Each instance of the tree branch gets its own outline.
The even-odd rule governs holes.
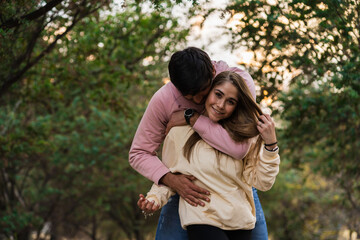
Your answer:
[[[0,133],[0,136],[5,136],[5,134],[6,134],[9,127],[10,127],[12,120],[11,122],[11,118],[8,122],[8,124],[4,126],[4,127]],[[22,102],[22,99],[21,99],[17,101],[14,107],[13,112],[14,114]]]
[[[163,29],[157,29],[156,33],[152,36],[151,37],[146,43],[143,49],[144,49],[141,55],[136,58],[132,61],[125,64],[127,68],[131,69],[131,65],[132,66],[137,63],[141,60],[146,57],[147,53],[148,55],[147,49],[153,42],[163,34],[165,30]]]
[[[7,182],[6,173],[4,168],[1,168],[1,176],[3,181],[4,187],[2,192],[3,192],[4,197],[4,201],[6,205],[9,203],[10,199],[9,195],[10,195]]]
[[[56,46],[58,40],[67,34],[75,25],[81,18],[77,19],[76,18],[79,13],[79,10],[75,15],[72,24],[61,34],[57,35],[54,41],[46,47],[46,49],[41,52],[33,61],[29,61],[25,67],[17,72],[11,75],[0,88],[0,96],[4,94],[11,86],[12,85],[20,79],[24,74],[26,72],[33,66],[37,63]]]
[[[7,21],[0,26],[1,29],[8,29],[16,27],[20,25],[22,21],[22,20],[31,21],[36,19],[44,15],[52,9],[57,5],[61,3],[64,0],[55,0],[48,2],[46,5],[28,14],[23,16],[18,19],[11,19]]]
[[[82,19],[88,15],[89,15],[95,12],[105,5],[105,3],[102,4],[90,11],[85,11],[80,9],[74,14],[72,23],[63,33],[56,36],[55,40],[42,51],[34,60],[30,61],[20,70],[8,76],[4,83],[0,88],[0,97],[15,83],[32,67],[36,64],[47,54],[56,46],[58,40],[64,36]],[[85,1],[82,3],[85,4]]]

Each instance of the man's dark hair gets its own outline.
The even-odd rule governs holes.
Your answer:
[[[195,95],[210,85],[213,77],[213,66],[210,58],[207,53],[200,49],[195,47],[189,47],[181,51],[175,52],[172,56],[169,63],[168,68],[171,81],[180,92],[184,95]]]

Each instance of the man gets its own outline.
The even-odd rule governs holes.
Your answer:
[[[255,86],[252,78],[247,72],[237,68],[230,68],[224,61],[212,62],[205,52],[198,48],[190,47],[172,54],[168,67],[171,82],[165,85],[154,94],[143,116],[133,140],[129,155],[130,165],[141,174],[157,184],[163,184],[175,190],[178,194],[171,198],[167,205],[162,210],[156,236],[156,240],[187,239],[187,234],[181,227],[178,212],[178,195],[182,196],[190,204],[194,206],[203,206],[205,201],[209,201],[207,190],[199,187],[192,183],[194,177],[186,175],[171,173],[167,167],[161,162],[156,153],[170,128],[175,125],[190,124],[208,144],[224,153],[238,159],[243,158],[249,149],[249,144],[234,142],[222,126],[199,114],[204,108],[203,104],[210,89],[213,78],[222,71],[232,71],[237,73],[245,79],[251,93],[255,97]],[[267,231],[264,217],[258,219],[258,208],[261,215],[262,209],[254,188],[254,197],[257,213],[257,219],[262,220],[261,228],[255,230],[254,236],[258,235],[256,231],[260,230],[262,237],[256,239],[267,239]]]

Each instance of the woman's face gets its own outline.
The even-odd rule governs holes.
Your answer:
[[[217,122],[220,120],[230,117],[236,107],[238,103],[238,91],[236,87],[230,82],[224,82],[214,87],[210,91],[205,103],[205,111],[206,109],[205,115],[209,117],[212,121]]]

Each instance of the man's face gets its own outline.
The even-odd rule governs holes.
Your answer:
[[[199,104],[204,104],[207,96],[209,92],[211,87],[212,79],[210,79],[209,82],[208,86],[203,90],[194,95],[188,95],[184,96],[186,99],[191,101],[195,103],[196,104],[201,105]],[[215,67],[213,65],[213,71],[212,76],[213,79],[216,73]]]
[[[213,68],[212,79],[209,80],[209,83],[207,87],[203,90],[199,92],[195,95],[188,95],[184,96],[186,99],[191,101],[195,103],[196,104],[201,105],[199,104],[204,104],[207,96],[210,90],[211,86],[212,80],[215,76],[216,72],[214,65],[213,64]]]
[[[195,103],[196,104],[201,105],[199,104],[204,104],[204,103],[209,92],[211,87],[211,84],[209,84],[205,89],[199,92],[195,95],[188,95],[184,96],[186,99],[191,101]]]

